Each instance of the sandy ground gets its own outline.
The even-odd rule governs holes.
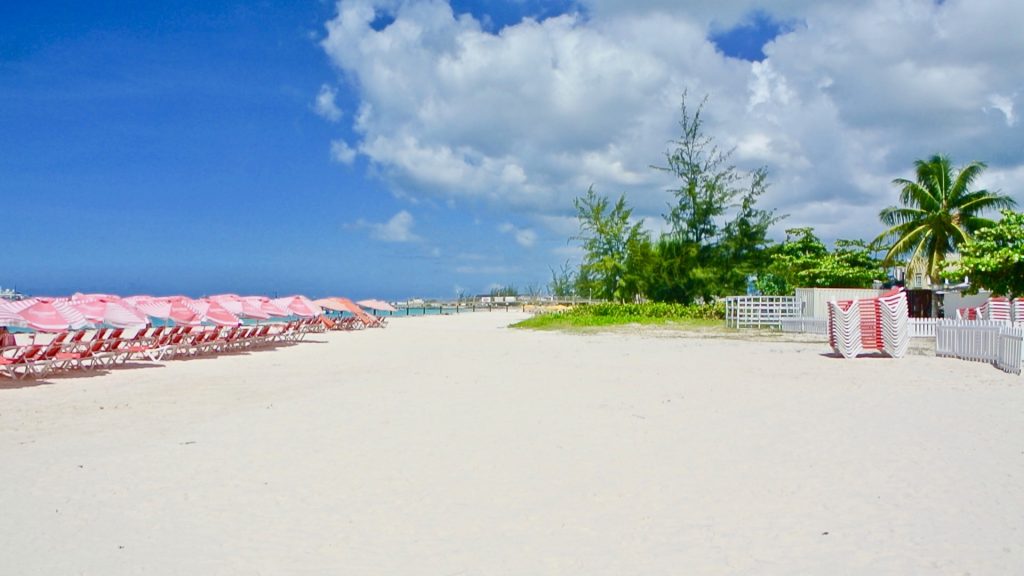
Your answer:
[[[479,313],[461,316],[396,319],[384,330],[318,335],[302,345],[262,352],[120,369],[98,376],[55,379],[32,387],[0,388],[0,573],[16,575],[227,574],[465,575],[846,574],[1024,574],[1024,378],[1003,373],[989,365],[930,357],[837,359],[820,343],[682,337],[661,332],[578,334],[524,332],[503,327],[521,313]]]

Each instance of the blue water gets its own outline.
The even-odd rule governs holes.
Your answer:
[[[377,312],[376,315],[386,317],[397,317],[412,316],[462,314],[477,312],[487,312],[489,309],[485,306],[476,306],[475,309],[471,305],[458,308],[451,306],[417,307],[401,308],[396,311],[391,313],[385,312]],[[493,307],[497,311],[505,311],[505,306],[503,305]],[[510,305],[508,309],[513,310],[520,308],[522,305]]]

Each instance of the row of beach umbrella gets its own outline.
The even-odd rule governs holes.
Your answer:
[[[124,328],[138,328],[149,325],[153,319],[185,326],[208,324],[223,326],[237,326],[245,319],[260,321],[275,318],[293,317],[308,318],[323,314],[322,307],[301,294],[280,298],[226,294],[197,299],[181,296],[156,297],[143,295],[123,297],[109,294],[85,294],[77,293],[69,297],[53,298],[32,298],[16,301],[0,300],[0,326],[28,327],[39,331],[52,332],[102,325]],[[365,314],[359,305],[376,310],[395,310],[389,304],[378,300],[362,301],[358,304],[342,297],[318,301],[326,303],[325,308]]]

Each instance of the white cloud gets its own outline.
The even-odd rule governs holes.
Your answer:
[[[501,233],[512,235],[516,242],[521,246],[526,248],[530,248],[534,246],[537,240],[537,233],[531,229],[525,229],[519,228],[510,223],[503,223],[497,228]]]
[[[413,232],[414,218],[408,211],[402,210],[397,213],[387,221],[382,223],[367,222],[361,219],[353,224],[347,225],[348,228],[369,230],[371,238],[387,242],[399,243],[418,242],[423,240]]]
[[[1017,121],[1017,117],[1014,110],[1014,100],[1010,97],[998,94],[989,95],[989,104],[1004,115],[1007,127],[1013,127]]]
[[[342,111],[337,105],[335,101],[337,94],[337,90],[324,83],[321,87],[316,98],[314,106],[314,110],[318,115],[331,122],[338,122],[342,116]]]
[[[360,141],[352,144],[394,188],[411,198],[467,199],[518,213],[548,234],[572,212],[571,201],[593,183],[600,194],[623,194],[652,227],[664,212],[671,180],[648,166],[662,163],[667,142],[678,136],[679,94],[688,89],[691,107],[709,93],[704,128],[725,148],[736,147],[734,161],[745,170],[767,164],[772,185],[762,204],[792,215],[783,226],[815,225],[824,237],[870,238],[879,232],[878,210],[898,200],[892,177],[913,175],[913,161],[941,151],[958,163],[986,159],[995,171],[1012,173],[1024,165],[1024,131],[1015,129],[1024,58],[1017,27],[1024,18],[1024,3],[1013,0],[873,0],[866,2],[786,0],[771,3],[770,15],[797,24],[765,47],[766,60],[755,64],[723,56],[707,38],[711,30],[734,24],[765,3],[752,0],[678,1],[582,0],[587,17],[568,14],[540,21],[527,20],[491,33],[471,16],[456,14],[441,0],[341,0],[322,46],[361,99],[352,125]],[[381,10],[394,15],[393,23],[377,31],[370,25]],[[531,230],[519,243],[531,246],[540,236]],[[1004,189],[1024,205],[1024,189]]]
[[[357,152],[352,148],[343,140],[335,140],[331,142],[330,154],[332,159],[340,163],[350,165],[353,163]]]

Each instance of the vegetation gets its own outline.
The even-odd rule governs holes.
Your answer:
[[[766,249],[771,243],[767,236],[769,228],[782,218],[772,211],[757,208],[757,200],[766,191],[768,174],[765,167],[745,174],[729,163],[730,152],[722,152],[702,130],[703,102],[691,116],[687,109],[684,95],[681,111],[681,136],[666,153],[665,165],[653,168],[673,174],[680,184],[669,191],[674,200],[665,219],[669,231],[655,242],[643,228],[643,221],[633,221],[624,196],[613,203],[590,188],[585,195],[574,200],[581,232],[572,239],[581,240],[585,255],[577,275],[568,271],[552,272],[552,293],[566,292],[571,282],[575,294],[622,302],[649,298],[661,302],[689,303],[713,301],[716,297],[745,291],[748,277],[766,265]]]
[[[642,229],[643,221],[631,222],[632,209],[627,208],[624,195],[612,206],[607,198],[597,195],[591,186],[585,196],[574,199],[580,230],[575,239],[580,240],[586,253],[577,280],[579,291],[597,298],[620,301],[630,299],[643,291],[643,273],[650,250],[650,235]]]
[[[745,292],[748,277],[765,265],[765,248],[771,243],[767,236],[769,228],[783,218],[771,210],[757,209],[757,200],[768,189],[768,171],[763,167],[745,174],[729,162],[732,151],[722,151],[710,136],[704,135],[702,118],[706,97],[692,114],[687,110],[685,93],[681,105],[680,138],[672,143],[674,148],[666,152],[665,165],[653,168],[675,175],[680,185],[669,190],[675,200],[665,218],[670,231],[660,239],[654,251],[653,264],[648,284],[650,297],[659,301],[687,303],[712,301],[717,296]]]
[[[868,245],[862,241],[837,240],[833,251],[829,252],[825,245],[813,234],[813,228],[787,228],[785,242],[769,250],[769,263],[764,274],[758,277],[757,287],[763,294],[778,295],[792,294],[796,287],[824,287],[869,288],[873,282],[886,276],[880,261],[874,258]]]
[[[513,285],[507,285],[500,287],[495,287],[491,289],[490,294],[491,297],[514,297],[519,295],[519,289]]]
[[[681,101],[680,137],[670,143],[662,165],[651,166],[676,178],[664,219],[667,232],[653,240],[642,219],[635,219],[624,195],[615,200],[598,194],[592,187],[574,201],[580,231],[571,239],[580,241],[585,255],[577,270],[567,263],[553,272],[549,291],[557,297],[582,296],[619,303],[584,307],[530,321],[527,325],[561,326],[602,325],[615,323],[679,321],[715,317],[701,315],[724,296],[746,293],[753,278],[753,288],[764,295],[787,295],[798,287],[866,288],[887,279],[885,267],[904,257],[927,263],[928,274],[935,279],[947,254],[960,248],[964,256],[954,274],[969,275],[977,283],[1004,293],[1022,294],[1024,278],[1020,215],[1008,213],[999,226],[981,216],[986,210],[1013,207],[1014,200],[997,192],[970,189],[986,165],[977,161],[955,171],[947,157],[939,155],[916,162],[916,180],[898,179],[900,205],[882,209],[879,217],[887,229],[870,244],[860,240],[836,240],[831,250],[808,228],[788,228],[785,241],[776,245],[768,237],[770,228],[787,216],[757,206],[769,185],[766,167],[743,173],[730,163],[731,151],[723,151],[704,131],[703,116],[706,97],[695,110],[687,109],[685,93]],[[884,259],[876,258],[876,251],[885,251]]]
[[[981,162],[973,162],[954,172],[949,157],[934,155],[928,161],[920,160],[916,162],[916,181],[899,178],[892,182],[901,187],[900,200],[902,206],[890,206],[879,212],[882,223],[889,228],[875,239],[875,245],[887,247],[885,262],[890,263],[900,256],[909,256],[910,261],[921,257],[927,264],[927,272],[930,277],[937,279],[946,255],[971,240],[972,236],[981,229],[992,225],[991,221],[979,216],[986,210],[1012,208],[1015,204],[1013,199],[995,192],[984,190],[971,191],[970,187],[987,165]]]
[[[1002,219],[992,226],[979,230],[973,241],[961,246],[961,259],[957,262],[949,262],[943,274],[947,279],[958,280],[967,277],[971,282],[970,290],[976,293],[980,287],[987,288],[995,294],[1012,297],[1024,296],[1024,214],[1005,210]]]
[[[693,326],[721,325],[720,320],[724,318],[724,303],[686,305],[669,303],[644,303],[640,304],[622,303],[602,303],[590,305],[579,305],[567,310],[539,315],[514,325],[515,327],[555,329],[605,326],[627,324],[639,324],[652,325],[677,324]]]

